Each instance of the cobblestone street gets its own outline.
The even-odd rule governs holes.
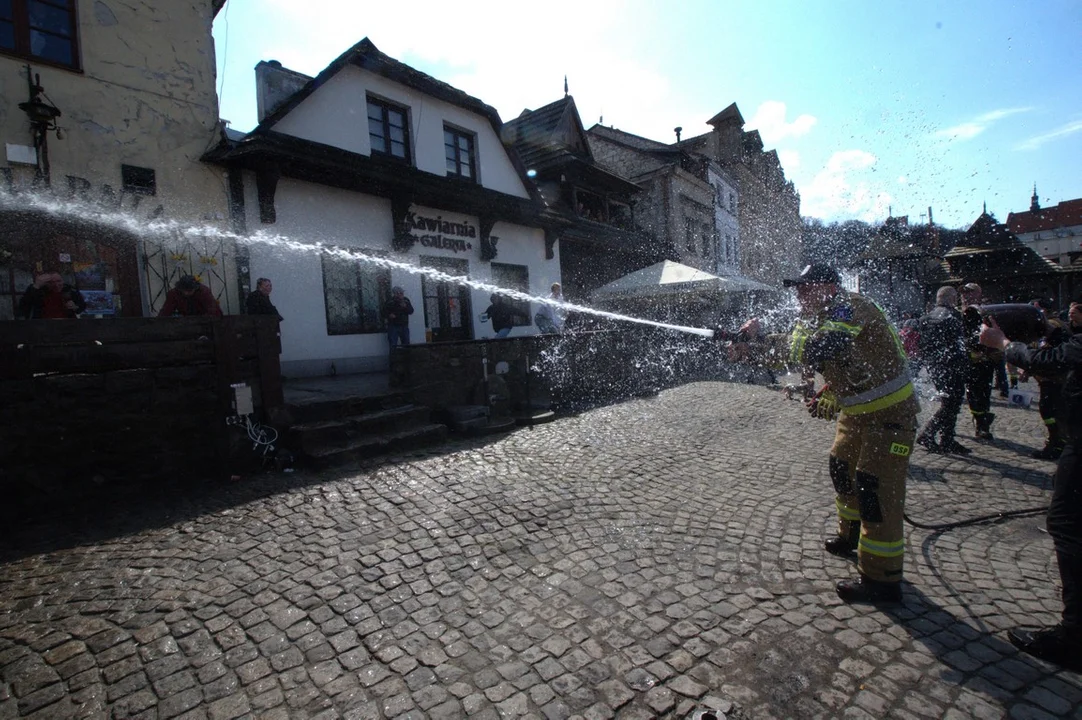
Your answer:
[[[1017,653],[1005,637],[1008,626],[1054,624],[1062,607],[1054,555],[1040,516],[938,532],[907,526],[905,604],[886,609],[841,604],[833,584],[857,573],[852,563],[825,553],[821,543],[836,525],[826,458],[835,426],[809,418],[800,404],[764,387],[717,382],[693,384],[507,435],[464,441],[362,468],[270,475],[229,485],[149,490],[42,516],[29,511],[5,528],[0,567],[0,717],[71,718],[601,718],[682,718],[708,706],[733,718],[1082,718],[1082,678]],[[931,524],[1048,504],[1054,463],[1030,459],[1045,433],[1035,409],[1009,408],[996,398],[995,443],[978,444],[965,424],[959,438],[976,452],[967,457],[914,453],[906,505],[913,520]]]

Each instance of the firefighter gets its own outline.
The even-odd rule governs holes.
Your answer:
[[[758,320],[750,320],[741,330],[759,339],[760,351],[751,346],[754,354],[776,352],[780,342],[788,341],[790,366],[810,367],[821,373],[830,389],[809,402],[809,409],[815,416],[828,417],[834,414],[827,406],[836,407],[841,414],[829,460],[830,475],[837,494],[838,534],[824,542],[827,552],[848,558],[857,552],[859,579],[838,582],[837,593],[845,602],[900,602],[904,552],[903,517],[907,468],[916,433],[918,406],[901,340],[881,308],[868,299],[841,289],[838,273],[828,265],[814,264],[807,266],[798,278],[784,281],[787,287],[795,287],[802,314],[792,335],[764,337]]]
[[[1051,372],[1036,377],[1039,390],[1039,413],[1048,433],[1045,447],[1030,454],[1037,459],[1058,460],[1066,444],[1061,434],[1057,417],[1060,413],[1062,401],[1065,372]],[[1057,347],[1070,339],[1071,334],[1065,323],[1050,314],[1051,309],[1045,301],[1035,299],[1031,304],[1041,309],[1046,315],[1048,327],[1048,334],[1036,344],[1034,349],[1041,350]]]
[[[993,440],[991,427],[996,415],[990,412],[991,404],[991,391],[997,368],[1003,363],[1003,356],[1001,352],[980,345],[978,338],[982,322],[979,310],[979,306],[982,301],[982,289],[978,284],[970,282],[961,287],[962,312],[965,324],[966,343],[970,361],[966,383],[967,398],[975,429],[976,439]]]

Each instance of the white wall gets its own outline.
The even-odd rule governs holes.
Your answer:
[[[370,93],[408,108],[412,162],[417,168],[441,176],[446,176],[443,128],[444,122],[476,134],[476,148],[480,185],[522,198],[530,197],[489,120],[457,106],[430,97],[413,89],[351,65],[344,68],[316,90],[274,126],[273,130],[363,155],[371,155],[368,131],[366,94]]]
[[[274,287],[271,299],[285,319],[281,325],[282,362],[326,360],[327,371],[332,359],[387,355],[387,341],[383,334],[329,336],[327,332],[321,257],[316,247],[306,252],[285,250],[270,244],[252,243],[250,251],[250,273],[254,289],[256,278],[266,277],[272,280]],[[254,178],[249,174],[246,178],[246,205],[249,209],[250,231],[311,244],[318,242],[354,248],[390,251],[393,228],[389,200],[284,178],[279,181],[275,200],[277,220],[274,225],[259,225]],[[419,284],[413,297],[419,297]]]
[[[259,224],[254,175],[245,176],[245,201],[250,221],[249,232],[311,244],[317,243],[383,252],[389,259],[419,267],[421,256],[451,257],[467,260],[471,279],[491,282],[491,264],[480,260],[480,238],[471,240],[471,248],[462,252],[415,243],[407,253],[392,252],[393,225],[389,200],[286,178],[279,180],[275,201],[277,223],[268,226]],[[283,373],[287,376],[328,374],[332,361],[338,373],[385,369],[388,351],[386,334],[327,335],[321,256],[315,246],[309,251],[286,250],[274,244],[254,242],[250,247],[250,270],[253,286],[258,277],[268,277],[275,285],[271,299],[285,319],[281,325]],[[546,260],[543,230],[498,221],[491,233],[499,238],[495,262],[527,266],[532,294],[547,297],[551,283],[560,281],[558,244],[554,259]],[[416,308],[410,319],[411,342],[426,342],[421,275],[403,270],[391,270],[391,284],[401,286]],[[478,317],[489,305],[489,292],[477,290],[471,293],[471,323],[475,340],[493,336],[490,323],[480,323]],[[480,227],[476,217],[415,205],[410,210],[417,215]],[[515,328],[513,335],[534,334],[537,328]]]

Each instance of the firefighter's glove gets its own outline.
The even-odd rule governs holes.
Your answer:
[[[816,418],[831,421],[835,420],[838,415],[840,407],[834,394],[828,391],[824,391],[815,396],[806,403],[809,413]]]

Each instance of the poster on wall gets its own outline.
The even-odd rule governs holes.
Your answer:
[[[83,313],[86,315],[114,315],[116,312],[113,293],[106,291],[91,290],[89,291],[80,291],[86,303],[86,308]]]
[[[105,264],[100,262],[88,263],[83,263],[77,262],[72,265],[76,280],[76,286],[82,291],[101,291],[106,290],[106,268]]]

